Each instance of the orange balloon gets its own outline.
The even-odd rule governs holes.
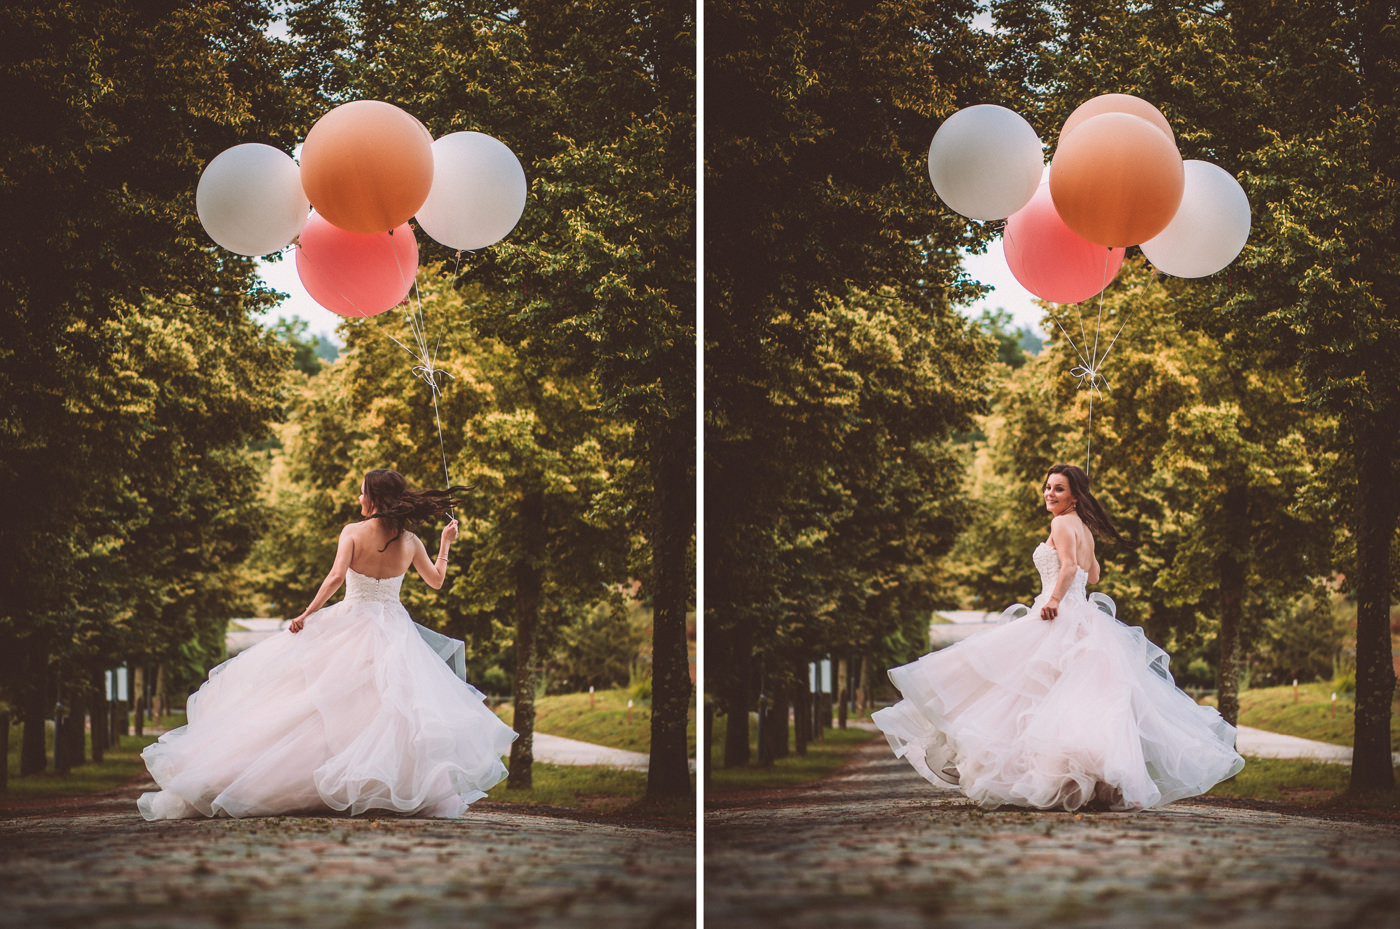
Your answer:
[[[1062,136],[1051,162],[1049,179],[1051,195],[1057,212],[1071,230],[1090,242],[1111,247],[1134,246],[1157,235],[1172,221],[1181,200],[1185,182],[1184,164],[1176,147],[1157,127],[1137,116],[1123,113],[1102,113],[1081,123],[1070,136]]]
[[[1060,131],[1060,139],[1064,138],[1071,130],[1094,116],[1112,112],[1128,113],[1145,119],[1162,130],[1175,145],[1174,133],[1169,123],[1159,109],[1144,99],[1128,94],[1112,93],[1097,96],[1083,103],[1067,118]]]
[[[372,235],[394,229],[410,219],[425,202],[432,185],[433,165],[431,138],[417,119],[398,107],[382,101],[362,100],[338,106],[322,116],[308,133],[301,150],[301,182],[311,204],[327,221],[344,230]]]

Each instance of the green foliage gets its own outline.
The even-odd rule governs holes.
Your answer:
[[[459,293],[430,271],[418,294],[446,387],[435,412],[431,390],[410,371],[414,361],[394,342],[412,339],[405,316],[393,313],[343,324],[344,355],[324,373],[305,381],[281,430],[282,450],[271,458],[265,508],[275,515],[254,558],[262,592],[281,614],[292,615],[306,604],[331,562],[339,529],[357,515],[355,500],[363,473],[376,466],[401,470],[414,486],[471,485],[465,504],[455,512],[462,534],[453,551],[454,571],[441,593],[405,584],[404,603],[418,621],[466,640],[471,668],[500,665],[513,641],[516,564],[524,557],[519,519],[522,494],[542,494],[545,543],[542,571],[549,636],[598,604],[611,604],[605,585],[624,582],[629,531],[612,503],[619,472],[630,465],[620,454],[627,430],[602,416],[587,383],[565,374],[537,382],[520,368],[515,353],[496,340],[478,336],[475,321],[489,298],[479,291]],[[429,551],[436,551],[435,525],[422,530]],[[438,446],[437,417],[443,424],[443,446]]]
[[[103,666],[166,659],[240,610],[229,573],[256,536],[255,473],[246,450],[276,413],[284,353],[251,319],[267,307],[267,295],[254,290],[251,261],[221,256],[200,230],[193,199],[199,172],[207,161],[246,134],[287,145],[299,90],[281,78],[288,48],[264,33],[270,10],[258,2],[144,6],[8,3],[0,15],[7,51],[0,72],[14,106],[0,134],[0,207],[16,218],[0,244],[0,481],[11,490],[0,532],[0,663],[4,690],[36,725],[51,674],[62,679],[67,697],[85,691]]]
[[[1258,638],[1249,658],[1253,684],[1282,684],[1296,680],[1307,681],[1324,680],[1334,675],[1337,662],[1348,639],[1348,631],[1354,620],[1347,611],[1335,609],[1332,597],[1302,596],[1293,601],[1281,604],[1276,612],[1264,619]],[[1351,674],[1351,686],[1343,688],[1349,693],[1354,690],[1354,668]]]
[[[947,437],[967,425],[983,394],[982,363],[994,345],[949,305],[976,292],[957,269],[956,248],[974,245],[985,232],[932,207],[922,157],[939,117],[992,90],[983,70],[983,36],[971,28],[973,5],[912,2],[860,8],[838,3],[807,4],[800,9],[746,1],[716,6],[706,18],[707,94],[724,103],[706,115],[706,488],[708,686],[721,697],[733,740],[755,699],[760,670],[772,693],[792,686],[807,658],[839,649],[874,650],[945,594],[948,586],[932,569],[933,556],[949,546],[962,510],[956,495],[959,465]]]
[[[997,347],[995,359],[1011,368],[1018,368],[1025,364],[1028,344],[1035,346],[1035,352],[1039,351],[1041,341],[1024,326],[1016,329],[1011,329],[1012,315],[1003,308],[984,310],[977,318],[977,322],[986,334],[994,339]]]
[[[292,349],[292,357],[291,364],[293,369],[309,376],[318,374],[326,364],[334,361],[338,355],[338,349],[332,341],[320,335],[307,336],[309,324],[306,320],[297,318],[279,318],[271,328],[278,338]]]
[[[628,684],[650,627],[649,611],[630,609],[620,596],[596,604],[582,611],[560,630],[558,641],[548,665],[549,689],[562,693],[580,692],[590,687],[599,688],[619,687]]]

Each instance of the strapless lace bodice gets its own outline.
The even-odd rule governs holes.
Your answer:
[[[1033,561],[1040,575],[1042,583],[1042,595],[1052,590],[1058,578],[1059,568],[1059,556],[1049,544],[1041,542],[1033,552]],[[1066,599],[1071,597],[1086,598],[1087,573],[1083,568],[1075,567],[1076,575],[1065,595]]]
[[[373,578],[347,568],[345,601],[392,603],[398,603],[400,590],[404,575],[387,578]]]

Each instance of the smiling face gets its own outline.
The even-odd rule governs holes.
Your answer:
[[[1073,511],[1077,502],[1070,489],[1069,481],[1066,475],[1058,473],[1048,475],[1043,486],[1043,491],[1046,509],[1054,516]]]

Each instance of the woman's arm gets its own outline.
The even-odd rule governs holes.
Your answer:
[[[1051,544],[1057,554],[1059,561],[1059,571],[1049,599],[1042,609],[1041,618],[1047,620],[1053,620],[1058,613],[1059,604],[1072,583],[1077,569],[1076,554],[1074,550],[1075,537],[1065,515],[1054,517],[1051,524]]]
[[[343,583],[354,553],[354,541],[351,526],[347,525],[340,534],[337,551],[332,567],[322,583],[311,603],[302,614],[293,620],[288,629],[293,633],[297,633],[303,628],[307,618],[325,605]]]
[[[437,560],[429,560],[424,543],[414,535],[415,551],[413,561],[413,566],[428,585],[435,590],[440,589],[446,578],[448,553],[451,544],[458,536],[458,522],[453,518],[442,532]]]

